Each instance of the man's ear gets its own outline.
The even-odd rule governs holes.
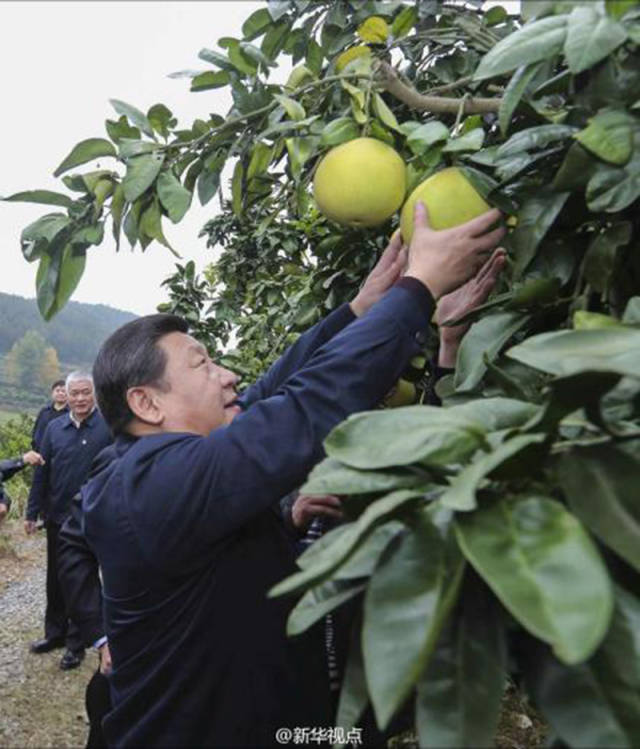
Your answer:
[[[165,415],[154,389],[147,386],[138,386],[127,389],[127,402],[130,409],[138,420],[146,424],[156,426],[160,426],[164,420]]]

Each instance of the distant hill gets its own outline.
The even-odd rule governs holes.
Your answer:
[[[114,331],[123,324],[137,317],[136,315],[101,304],[96,305],[75,302],[71,302],[48,323],[41,318],[35,300],[0,292],[0,354],[8,352],[15,341],[19,339],[29,330],[36,330],[56,349],[60,362],[91,365],[103,341]]]

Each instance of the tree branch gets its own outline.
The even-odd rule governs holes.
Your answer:
[[[381,62],[377,69],[379,79],[386,91],[413,109],[435,113],[444,113],[457,114],[464,99],[423,95],[400,80],[399,76],[392,66],[385,62]],[[463,114],[498,112],[501,102],[501,98],[469,98],[464,101]]]

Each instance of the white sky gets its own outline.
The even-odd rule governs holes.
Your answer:
[[[2,78],[0,132],[0,196],[37,188],[68,192],[60,180],[53,179],[52,172],[78,141],[91,137],[107,137],[103,121],[118,117],[107,100],[118,98],[145,111],[158,101],[167,105],[185,128],[211,111],[224,115],[231,104],[226,88],[190,94],[188,79],[168,79],[167,74],[184,69],[212,69],[196,57],[202,47],[217,48],[217,40],[225,35],[239,37],[243,20],[264,3],[238,0],[128,2],[0,2],[0,67]],[[167,299],[159,283],[174,271],[175,257],[165,248],[154,241],[143,255],[139,247],[132,253],[124,236],[116,255],[109,220],[103,245],[89,249],[86,271],[73,297],[74,301],[102,303],[141,314],[154,312],[157,304]],[[20,253],[19,238],[22,229],[42,214],[64,209],[28,203],[0,203],[0,291],[33,298],[37,263],[27,264]],[[194,195],[192,208],[177,226],[164,219],[166,237],[185,260],[194,259],[199,270],[215,256],[196,235],[217,208],[216,197],[203,209]],[[501,4],[513,7],[513,0]]]

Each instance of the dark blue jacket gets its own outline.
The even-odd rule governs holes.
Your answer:
[[[50,422],[46,429],[42,440],[40,452],[45,460],[45,465],[36,467],[27,506],[26,519],[35,520],[39,514],[46,513],[48,521],[61,525],[69,513],[72,499],[88,476],[93,460],[102,449],[112,442],[112,436],[101,414],[96,410],[76,428],[69,414]]]
[[[103,576],[105,623],[114,665],[112,680],[115,707],[103,721],[109,746],[276,746],[275,731],[282,726],[333,726],[321,628],[287,639],[284,626],[293,601],[265,597],[271,586],[296,570],[293,546],[273,508],[278,499],[299,486],[322,455],[322,442],[329,431],[349,414],[376,406],[416,352],[415,333],[427,326],[434,304],[423,286],[420,293],[403,288],[394,288],[361,319],[355,320],[346,304],[309,331],[242,397],[247,410],[205,438],[187,433],[165,433],[141,438],[119,437],[114,444],[118,458],[82,488],[85,535],[99,560]]]
[[[58,410],[54,408],[53,403],[51,403],[41,409],[36,418],[32,434],[32,449],[39,451],[46,429],[49,423],[60,416],[68,415],[69,411],[67,406]]]
[[[21,456],[20,457],[11,459],[0,460],[0,503],[4,504],[7,508],[10,508],[11,502],[9,496],[4,492],[3,483],[4,481],[9,479],[16,473],[24,468],[26,464],[24,462]]]

